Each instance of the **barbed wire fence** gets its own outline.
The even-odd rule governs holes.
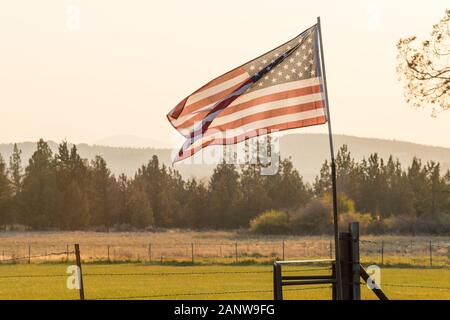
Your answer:
[[[234,271],[208,271],[168,272],[149,271],[143,272],[92,272],[82,273],[84,278],[102,277],[109,280],[118,277],[122,278],[127,277],[188,277],[192,276],[201,277],[209,277],[212,275],[237,275],[241,276],[254,275],[272,274],[273,270],[255,270],[243,271],[238,270]],[[90,289],[94,292],[93,299],[101,300],[118,299],[124,300],[147,299],[166,299],[185,298],[208,297],[214,296],[268,294],[272,293],[273,288],[261,289],[202,291],[194,292],[175,292],[156,294],[128,295],[118,296],[110,296],[96,297],[94,288],[87,288],[88,295]],[[411,254],[412,247],[422,251],[426,249],[432,254],[444,248],[448,250],[449,246],[445,243],[419,242],[410,242],[409,244],[387,243],[383,240],[380,242],[369,240],[361,240],[361,247],[367,246],[367,254],[377,253],[382,262],[388,262],[383,260],[389,258],[389,254],[385,254],[391,250],[396,254],[402,253],[405,255]],[[30,244],[27,249],[28,255],[9,257],[1,261],[5,264],[14,263],[51,262],[65,261],[69,266],[72,257],[76,252],[68,249],[72,246],[66,245],[66,250],[62,251],[54,251],[43,254],[32,254],[32,248]],[[13,281],[18,279],[49,278],[63,278],[65,282],[68,274],[57,273],[51,274],[22,274],[0,274],[0,280],[9,281]],[[387,288],[412,289],[442,290],[450,291],[450,287],[419,284],[383,283],[382,285]],[[311,268],[291,269],[286,270],[287,273],[322,272],[330,272],[332,268],[319,265]],[[287,292],[294,292],[331,289],[329,285],[312,285],[307,287],[286,289]],[[112,262],[110,254],[112,249],[110,245],[107,245],[107,262]],[[286,255],[288,247],[284,241],[281,245],[283,255]],[[191,262],[195,264],[195,247],[191,243],[192,254],[193,258]],[[236,257],[242,257],[237,255],[239,246],[234,243]],[[332,250],[325,248],[330,255],[332,256]],[[430,267],[434,256],[430,255]],[[275,243],[272,243],[272,252],[275,247]],[[329,246],[334,245],[330,241]],[[318,253],[314,251],[314,256]]]
[[[175,264],[193,265],[200,264],[239,264],[270,263],[275,260],[333,258],[334,242],[328,239],[316,241],[298,241],[290,240],[268,241],[260,241],[208,242],[196,242],[175,244],[153,243],[131,245],[105,244],[83,244],[82,258],[84,263],[118,263],[137,262],[166,265]],[[371,263],[386,266],[439,267],[450,267],[450,241],[414,240],[407,241],[369,240],[361,240],[360,245],[361,256],[364,263]],[[0,246],[0,264],[17,263],[68,262],[73,256],[69,249],[69,245],[58,245],[29,244],[25,246]]]

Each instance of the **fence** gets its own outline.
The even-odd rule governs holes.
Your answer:
[[[272,296],[273,289],[271,285],[272,271],[270,266],[260,265],[255,267],[249,266],[237,268],[233,266],[189,266],[181,269],[175,266],[170,267],[151,265],[140,267],[132,266],[128,269],[117,268],[112,264],[92,264],[83,269],[83,277],[87,283],[85,287],[86,299],[170,299],[227,298],[231,297],[244,299],[255,295],[268,299]],[[42,283],[36,293],[37,299],[48,282],[58,283],[57,287],[62,288],[61,284],[65,283],[68,276],[64,268],[55,269],[52,264],[43,264],[41,269],[36,267],[23,269],[8,268],[10,273],[0,272],[0,289],[11,286],[16,289],[22,282],[25,287],[34,288],[29,283]],[[33,253],[33,246],[21,249],[31,255],[17,256],[15,261],[5,259],[3,263],[30,263],[43,261],[68,261],[67,266],[75,261],[73,246],[64,246],[67,250],[47,252],[46,257]],[[442,285],[431,285],[423,280],[411,280],[411,283],[403,283],[396,281],[383,282],[383,286],[389,295],[393,289],[406,293],[413,290],[426,294],[425,290],[436,292],[443,292],[450,297],[450,287],[447,282]],[[295,298],[313,297],[314,292],[320,293],[322,298],[326,298],[331,291],[329,285],[313,285],[300,288],[286,288],[286,293],[297,294]],[[320,273],[325,275],[331,273],[331,268],[320,265],[302,267],[301,269],[293,267],[284,271],[293,275],[300,273],[304,274]],[[367,242],[369,248],[373,249],[379,259],[383,244],[385,263],[389,263],[391,248],[401,249],[391,243],[377,243]],[[155,282],[164,283],[163,288],[167,287],[167,282],[184,284],[175,290],[162,290],[156,286]],[[72,290],[70,296],[63,292],[58,298],[78,299],[78,294]],[[136,285],[144,281],[149,285],[143,290],[135,290]],[[217,281],[226,282],[222,288],[211,283],[212,279],[217,279]],[[436,243],[431,243],[432,254],[439,250]],[[204,282],[204,287],[190,286],[200,281]],[[284,244],[285,254],[289,253],[289,245]],[[111,263],[114,248],[109,246]],[[40,273],[39,270],[54,270],[48,273]],[[120,272],[120,270],[137,270],[134,272]],[[81,246],[81,256],[83,256],[84,246]],[[103,287],[113,287],[108,291]],[[194,246],[194,258],[196,257],[195,244]],[[282,249],[282,243],[279,243],[280,249],[280,253]],[[243,284],[246,279],[251,281]],[[372,248],[378,246],[378,251]],[[192,262],[184,256],[187,262]],[[54,266],[61,266],[60,262]],[[20,299],[22,296],[14,296]],[[440,243],[441,249],[444,244]]]
[[[300,240],[259,241],[207,242],[195,242],[174,244],[156,243],[149,242],[134,245],[90,244],[81,244],[82,248],[81,257],[84,263],[93,263],[142,262],[156,264],[236,264],[269,263],[275,260],[316,259],[332,259],[334,244],[332,240],[325,239],[316,241]],[[375,241],[362,239],[360,245],[361,258],[363,263],[373,263],[381,265],[429,267],[450,267],[450,240],[381,240]],[[24,263],[65,262],[71,260],[69,244],[53,245],[34,243],[20,246],[12,245],[0,247],[0,263]]]

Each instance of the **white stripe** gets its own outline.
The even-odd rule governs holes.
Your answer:
[[[192,150],[200,146],[204,143],[219,138],[233,138],[249,132],[254,130],[263,129],[274,125],[309,119],[320,117],[325,115],[324,108],[317,109],[286,115],[275,117],[270,118],[253,122],[239,127],[240,128],[223,131],[213,130],[215,132],[208,136],[198,140],[187,149],[183,152],[186,152]]]
[[[271,110],[275,110],[296,105],[310,103],[323,100],[323,97],[321,93],[317,93],[309,95],[296,97],[288,99],[281,100],[259,104],[252,107],[223,116],[216,117],[210,126],[211,128],[225,124],[247,116],[262,112]]]
[[[305,104],[324,100],[322,93],[315,93],[313,94],[285,99],[264,103],[259,104],[251,107],[222,116],[218,115],[215,119],[214,118],[217,112],[213,114],[209,117],[214,119],[209,127],[210,128],[217,127],[242,118],[251,115],[262,112],[273,110],[282,109],[288,107],[295,106],[301,104]],[[191,126],[183,129],[178,129],[182,134],[186,136],[190,136],[195,127],[199,127],[200,121],[198,121]]]
[[[276,93],[309,87],[321,84],[321,77],[317,77],[313,78],[280,84],[248,93],[244,94],[239,97],[228,106],[230,107],[242,103],[264,96]],[[181,125],[193,117],[199,112],[212,108],[217,102],[217,101],[213,103],[200,109],[185,115],[172,122],[172,124],[176,127]],[[192,130],[192,126],[184,129],[177,129],[181,132]]]
[[[203,99],[228,89],[244,81],[249,78],[249,74],[245,72],[245,73],[212,87],[204,90],[196,94],[190,96],[186,102],[186,106],[188,106]]]
[[[285,83],[269,87],[248,93],[236,99],[230,106],[246,102],[263,96],[281,92],[287,91],[309,87],[321,84],[321,77],[313,78],[302,80]]]

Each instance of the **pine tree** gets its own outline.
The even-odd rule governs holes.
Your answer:
[[[127,203],[127,210],[129,214],[130,218],[130,223],[133,227],[141,229],[146,228],[153,225],[154,221],[153,216],[153,211],[146,193],[141,187],[135,185],[130,192],[130,196]]]
[[[272,199],[269,196],[266,181],[270,180],[271,176],[263,176],[261,173],[261,164],[250,164],[241,167],[240,182],[240,186],[242,194],[239,209],[239,225],[243,227],[248,225],[251,220],[263,212],[273,207]]]
[[[206,187],[201,183],[197,182],[198,181],[194,178],[187,181],[185,186],[184,205],[182,210],[182,214],[181,221],[183,225],[191,228],[198,229],[204,228],[209,226],[208,215],[209,212],[207,204],[208,202],[208,191]]]
[[[18,147],[16,143],[15,143],[13,147],[13,152],[9,160],[9,172],[11,179],[11,184],[13,189],[13,193],[16,195],[20,193],[22,185],[23,171],[21,164],[21,156],[22,152]]]
[[[239,226],[239,220],[237,216],[239,203],[241,199],[241,193],[239,179],[239,175],[236,169],[235,165],[221,162],[214,170],[209,182],[209,194],[208,201],[209,215],[212,227],[217,229],[222,228],[234,228]]]
[[[412,200],[415,214],[420,216],[429,213],[431,209],[430,205],[431,201],[427,201],[431,198],[430,192],[432,192],[428,186],[427,173],[420,160],[414,157],[411,165],[408,169],[408,179],[413,192],[414,196]]]
[[[267,176],[266,182],[266,186],[268,193],[272,200],[273,209],[279,209],[296,208],[300,206],[305,205],[311,196],[310,192],[306,187],[298,171],[294,169],[292,161],[289,159],[285,159],[281,161],[278,173],[272,176]]]
[[[438,214],[442,214],[445,209],[446,205],[447,198],[445,181],[443,177],[441,177],[440,170],[440,164],[433,161],[427,163],[425,170],[428,178],[429,196],[429,206],[430,208],[428,214],[432,216]]]
[[[55,223],[59,228],[69,230],[82,229],[89,224],[89,205],[87,188],[88,184],[88,168],[85,160],[81,159],[74,144],[69,152],[69,146],[65,140],[58,146],[58,152],[55,156],[56,182],[58,187],[56,195],[57,211],[55,219]]]
[[[93,226],[101,227],[105,227],[107,233],[109,232],[111,227],[114,223],[116,214],[117,207],[115,207],[116,185],[115,179],[107,165],[105,160],[101,156],[96,156],[94,160],[91,162],[90,171],[90,188],[89,193],[90,211],[89,215]]]
[[[5,226],[10,223],[11,223],[10,208],[12,194],[12,190],[10,182],[8,179],[6,164],[1,154],[0,155],[0,226]]]
[[[54,163],[52,156],[52,152],[47,143],[41,138],[37,144],[37,149],[33,154],[25,171],[20,201],[21,210],[22,214],[21,221],[32,228],[40,230],[55,227],[54,220],[56,210],[55,195],[57,188],[55,176]]]
[[[326,159],[320,170],[319,176],[316,176],[315,181],[313,185],[314,193],[317,197],[321,197],[327,193],[331,192],[332,185],[331,180],[331,168],[327,160]]]

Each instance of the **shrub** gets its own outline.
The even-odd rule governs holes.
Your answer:
[[[333,230],[333,223],[332,208],[330,204],[323,200],[313,199],[304,207],[299,209],[291,214],[291,222],[294,233],[301,234],[310,235],[331,234]]]
[[[349,223],[352,222],[359,222],[360,230],[361,232],[365,233],[372,222],[373,219],[370,213],[360,214],[362,213],[352,212],[344,212],[346,213],[341,213],[339,216],[339,222],[340,226],[343,230],[347,228]]]
[[[263,213],[257,217],[251,220],[250,227],[251,231],[260,234],[285,234],[290,232],[289,217],[286,212],[274,210],[270,210]]]
[[[392,217],[387,219],[388,228],[391,233],[408,234],[416,235],[425,234],[450,234],[450,216],[445,214],[440,214],[442,215],[414,217],[416,216],[402,216]]]
[[[373,219],[369,225],[368,225],[366,230],[366,234],[382,234],[387,233],[388,229],[388,227],[387,222],[389,221],[378,219]]]

